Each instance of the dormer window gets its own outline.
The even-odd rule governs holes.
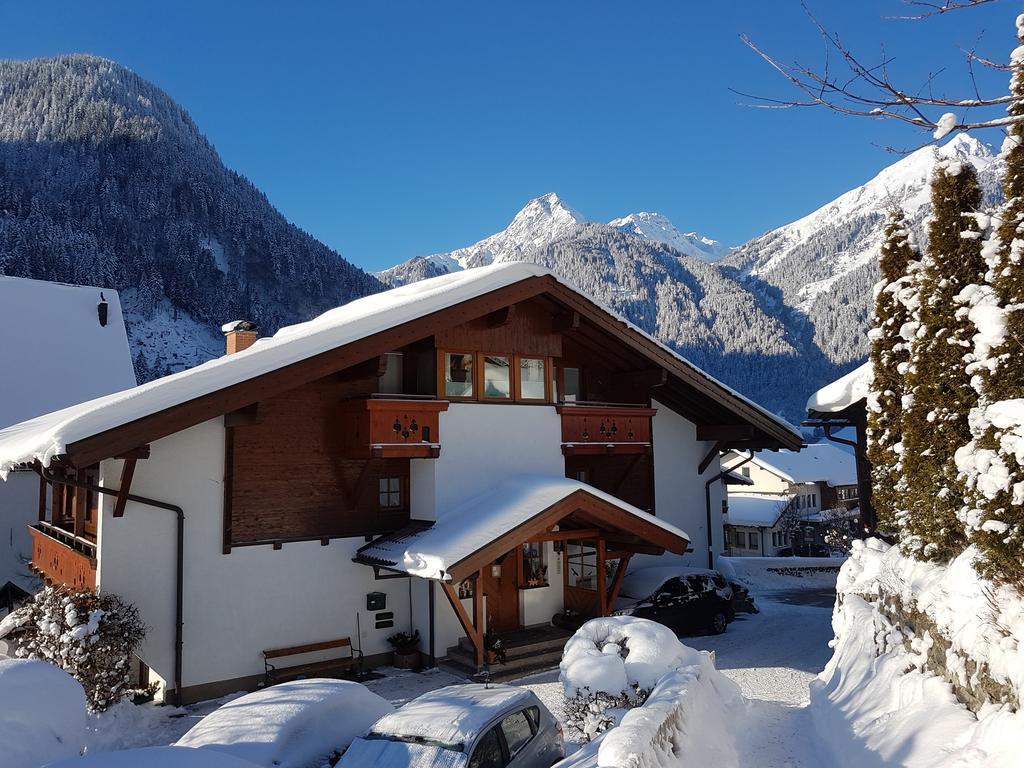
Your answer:
[[[506,400],[511,398],[512,390],[512,383],[511,379],[512,371],[509,356],[483,355],[483,398],[492,399]]]
[[[547,390],[546,359],[542,358],[521,357],[518,358],[519,389],[519,398],[523,400],[534,400],[543,401],[548,399]]]

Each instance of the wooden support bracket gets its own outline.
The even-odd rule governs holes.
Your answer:
[[[698,475],[702,475],[710,465],[719,455],[723,449],[725,444],[724,441],[719,440],[715,444],[705,457],[703,458],[698,467]]]
[[[135,469],[137,460],[136,458],[126,458],[122,467],[121,478],[118,492],[115,501],[113,511],[113,517],[118,518],[123,517],[128,499]]]

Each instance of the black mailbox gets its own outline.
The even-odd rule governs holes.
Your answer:
[[[366,609],[369,611],[380,611],[385,609],[386,605],[386,594],[382,592],[369,592],[366,597]]]

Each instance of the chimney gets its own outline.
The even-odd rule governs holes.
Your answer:
[[[243,320],[236,320],[223,325],[221,329],[226,337],[226,354],[229,355],[246,350],[256,341],[258,336],[257,327],[254,323]]]

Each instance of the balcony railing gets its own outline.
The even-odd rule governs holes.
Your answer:
[[[374,397],[347,401],[342,408],[340,428],[345,454],[351,458],[437,458],[441,447],[439,424],[439,413],[448,409],[448,401],[430,399],[391,397]]]
[[[67,586],[74,589],[94,589],[96,585],[96,542],[75,535],[41,520],[29,529],[33,542],[32,568],[48,583]]]
[[[566,403],[558,406],[557,410],[561,417],[563,453],[570,455],[605,453],[643,453],[652,450],[652,418],[657,410],[648,407],[613,404],[583,403]]]

